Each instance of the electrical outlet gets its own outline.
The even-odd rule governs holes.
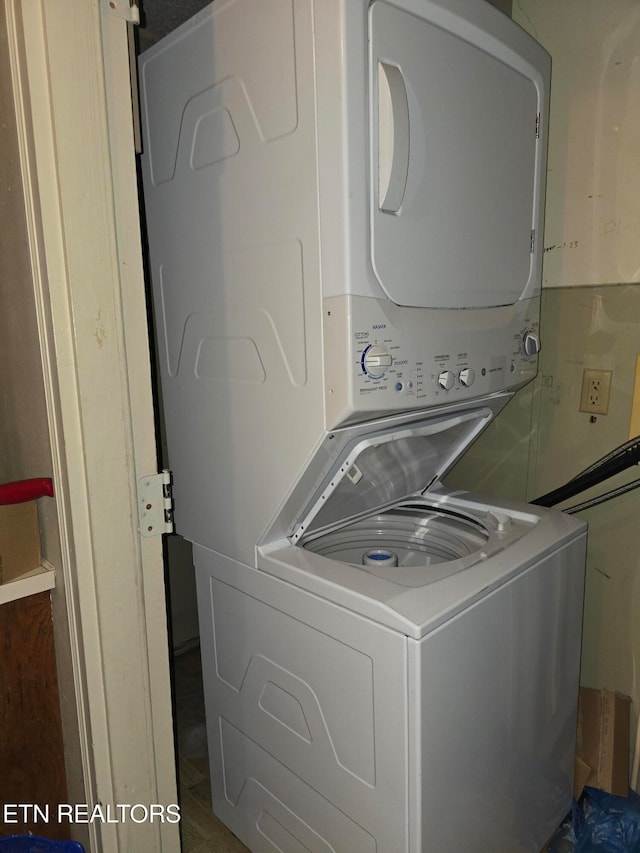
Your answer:
[[[580,411],[587,413],[604,415],[608,414],[612,375],[612,371],[589,369],[584,369],[580,405]]]

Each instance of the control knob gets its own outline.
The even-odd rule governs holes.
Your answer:
[[[462,386],[466,387],[470,387],[474,383],[475,379],[475,371],[471,368],[465,368],[460,371],[458,377],[459,381]]]
[[[362,357],[362,366],[363,370],[370,378],[377,379],[381,378],[384,374],[386,369],[392,365],[393,359],[391,354],[383,347],[379,345],[370,345],[365,350]]]
[[[533,356],[539,353],[541,348],[540,339],[539,335],[531,329],[524,332],[522,339],[522,350],[525,355],[529,356]]]
[[[436,381],[437,386],[442,389],[446,390],[450,390],[454,386],[455,380],[455,375],[452,371],[444,370],[438,374]]]

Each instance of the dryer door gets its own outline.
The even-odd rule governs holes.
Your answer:
[[[398,305],[449,308],[464,308],[506,305],[535,294],[540,247],[536,247],[533,232],[539,233],[546,143],[540,135],[540,115],[544,116],[549,58],[539,46],[493,9],[484,13],[502,40],[474,24],[431,2],[418,7],[433,20],[425,20],[382,0],[373,0],[370,11],[370,58],[372,190],[371,208],[372,262],[377,277],[390,299]]]

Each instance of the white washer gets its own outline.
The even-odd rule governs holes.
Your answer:
[[[358,428],[329,436],[337,452],[324,477],[311,464],[307,481],[319,483],[286,537],[266,535],[254,569],[205,548],[195,549],[215,812],[252,850],[375,851],[446,851],[450,853],[538,853],[571,806],[586,538],[583,525],[560,513],[443,489],[437,479],[491,411],[481,408],[392,426],[364,436]],[[371,551],[395,555],[397,563],[365,564]],[[275,530],[291,515],[286,505]]]
[[[553,511],[443,489],[440,478],[537,368],[549,61],[543,50],[498,10],[479,0],[218,0],[141,57],[143,172],[163,399],[178,530],[194,543],[214,810],[253,851],[536,853],[570,806],[577,703],[585,525]]]

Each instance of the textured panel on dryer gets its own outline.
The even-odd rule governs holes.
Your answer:
[[[319,304],[318,227],[312,8],[311,0],[226,0],[214,3],[140,57],[144,142],[142,159],[152,285],[169,461],[174,474],[175,520],[181,535],[249,563],[254,560],[254,544],[316,443],[323,425],[322,374],[322,352]],[[270,448],[254,436],[257,423]],[[259,482],[260,500],[252,499]]]
[[[217,84],[234,78],[239,68],[244,69],[238,83],[244,93],[258,132],[264,141],[273,140],[295,130],[297,119],[295,62],[292,0],[271,0],[257,4],[247,0],[235,0],[208,7],[184,27],[180,39],[170,41],[143,66],[143,83],[146,95],[146,106],[143,117],[146,124],[153,183],[158,184],[173,179],[180,141],[186,138],[190,151],[194,136],[187,130],[213,114],[206,102]],[[223,154],[227,148],[223,143],[230,129],[228,122],[214,120],[208,129],[210,143]],[[175,74],[173,51],[182,52],[180,41],[189,39],[189,51],[181,56],[185,73]],[[224,36],[231,31],[242,32],[242,39],[229,39]],[[202,55],[211,57],[211,63],[201,63]],[[196,122],[188,122],[190,113],[196,117]],[[273,91],[278,91],[278,98],[273,98]],[[220,136],[214,140],[212,133]]]
[[[186,373],[185,379],[214,379],[220,382],[263,382],[268,379],[300,386],[306,381],[305,326],[304,313],[304,285],[301,244],[296,239],[288,242],[249,246],[231,256],[226,276],[229,283],[225,288],[203,288],[196,300],[181,284],[185,275],[169,258],[159,269],[160,292],[164,346],[167,372],[173,377]],[[278,280],[278,288],[271,287]],[[256,300],[256,292],[262,295]]]
[[[199,118],[195,128],[190,160],[190,165],[193,170],[204,168],[222,160],[235,155],[240,149],[240,142],[228,109],[216,105],[210,112],[204,113]]]

